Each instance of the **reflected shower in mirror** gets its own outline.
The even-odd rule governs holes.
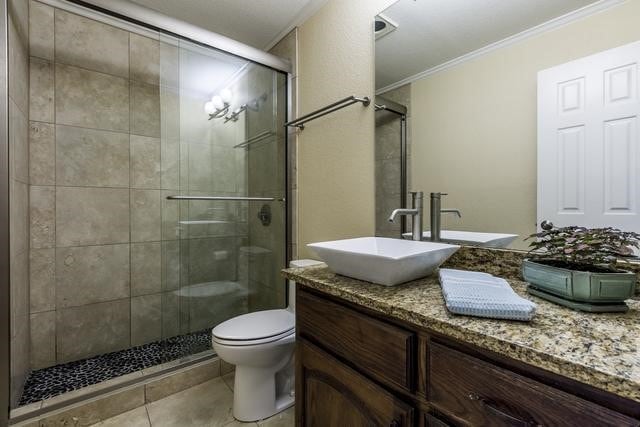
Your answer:
[[[640,146],[637,121],[640,110],[637,79],[640,56],[640,28],[635,17],[640,16],[640,1],[559,0],[470,2],[461,0],[398,1],[375,18],[388,24],[376,36],[376,96],[406,106],[408,144],[406,169],[408,190],[449,193],[442,201],[442,208],[459,208],[463,216],[442,215],[442,235],[453,231],[519,235],[514,241],[498,245],[526,250],[525,238],[536,231],[543,219],[558,225],[609,226],[640,232]],[[392,120],[376,117],[376,212],[378,225],[402,202],[392,191],[400,179],[402,158],[391,162],[400,151],[400,131],[391,129]],[[401,229],[377,229],[380,234],[398,236]],[[481,238],[469,243],[482,245]]]

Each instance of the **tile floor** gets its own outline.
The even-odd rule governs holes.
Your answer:
[[[97,427],[226,427],[240,426],[257,427],[290,427],[294,425],[294,408],[289,409],[268,419],[255,423],[242,423],[235,420],[232,415],[233,389],[234,374],[230,373],[154,402],[93,425]]]

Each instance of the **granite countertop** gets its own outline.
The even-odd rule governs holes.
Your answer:
[[[438,279],[436,275],[393,287],[377,285],[338,275],[332,272],[326,266],[285,269],[283,275],[302,285],[340,298],[386,315],[445,335],[576,380],[627,398],[640,402],[640,300],[627,300],[630,310],[626,313],[594,314],[574,311],[527,294],[525,282],[507,278],[516,292],[538,304],[536,315],[531,322],[496,320],[450,314],[445,307]]]

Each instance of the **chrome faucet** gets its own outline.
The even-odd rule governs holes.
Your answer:
[[[423,211],[423,192],[410,192],[412,199],[412,209],[395,209],[391,214],[389,218],[389,222],[394,222],[396,216],[412,216],[412,239],[419,241],[422,239]]]
[[[441,213],[455,213],[461,219],[461,212],[457,209],[441,209],[441,197],[447,195],[447,193],[430,193],[430,241],[437,242],[441,241]]]

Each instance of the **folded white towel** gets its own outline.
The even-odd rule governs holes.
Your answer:
[[[440,269],[439,273],[443,294],[448,310],[454,313],[474,316],[527,321],[531,320],[535,313],[536,304],[516,294],[506,280],[491,275],[487,273],[448,269]]]

